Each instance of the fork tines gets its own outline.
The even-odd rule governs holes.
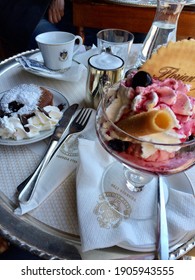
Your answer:
[[[76,118],[76,122],[79,122],[83,124],[88,122],[89,119],[92,113],[92,110],[89,108],[82,108]]]

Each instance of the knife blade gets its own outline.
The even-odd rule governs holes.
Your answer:
[[[60,120],[56,126],[54,132],[51,137],[51,142],[54,141],[59,141],[61,137],[68,125],[73,115],[76,111],[77,107],[78,109],[78,104],[73,104],[67,108],[63,114],[62,118]]]
[[[51,138],[49,146],[42,160],[37,167],[34,172],[17,187],[17,191],[19,192],[18,200],[22,202],[26,201],[29,199],[32,192],[40,177],[42,172],[49,162],[53,155],[58,144],[59,143],[62,136],[68,126],[70,122],[72,117],[76,111],[77,107],[78,109],[78,104],[73,104],[66,109],[62,117],[57,125]]]

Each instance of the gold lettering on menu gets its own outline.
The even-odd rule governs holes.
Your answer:
[[[173,78],[178,80],[182,80],[184,82],[189,82],[187,83],[194,82],[195,82],[195,76],[190,76],[185,73],[186,74],[183,74],[179,73],[180,69],[181,68],[176,68],[168,66],[164,67],[159,70],[159,76],[157,75],[154,76],[154,78],[163,79],[169,78]]]

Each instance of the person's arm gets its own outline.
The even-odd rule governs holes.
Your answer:
[[[57,23],[61,20],[64,15],[65,1],[66,0],[52,0],[48,9],[48,20],[52,23]]]

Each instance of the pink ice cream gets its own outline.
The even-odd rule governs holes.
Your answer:
[[[190,89],[190,87],[179,80],[171,79],[167,79],[163,81],[152,79],[152,84],[146,87],[142,87],[138,86],[133,90],[131,86],[132,79],[132,75],[128,75],[130,76],[124,81],[122,81],[120,87],[124,87],[127,91],[131,91],[131,95],[129,99],[129,114],[133,115],[141,112],[146,111],[153,109],[166,109],[171,112],[175,121],[175,125],[172,130],[177,133],[177,136],[180,142],[184,142],[191,136],[195,136],[195,98],[187,95]]]
[[[106,112],[109,120],[116,124],[121,120],[129,117],[129,116],[156,109],[157,110],[165,109],[169,112],[173,120],[171,129],[166,131],[143,136],[139,137],[140,140],[145,141],[141,145],[134,141],[130,141],[119,136],[114,129],[106,125],[103,126],[102,131],[106,140],[108,141],[108,146],[116,152],[119,156],[128,161],[135,162],[136,165],[144,167],[147,169],[159,171],[158,168],[165,171],[172,168],[175,163],[174,159],[179,150],[179,146],[164,146],[156,144],[151,144],[151,142],[162,144],[179,144],[193,139],[195,135],[195,98],[188,96],[190,86],[183,83],[182,81],[173,79],[167,79],[163,81],[156,80],[151,78],[151,83],[146,86],[134,86],[133,79],[135,73],[130,73],[127,78],[110,89],[110,95],[112,95],[110,105],[107,107]],[[181,157],[179,165],[185,159]],[[193,151],[192,153],[193,159],[195,151]],[[149,144],[145,143],[149,140]],[[120,144],[122,148],[120,149]]]

